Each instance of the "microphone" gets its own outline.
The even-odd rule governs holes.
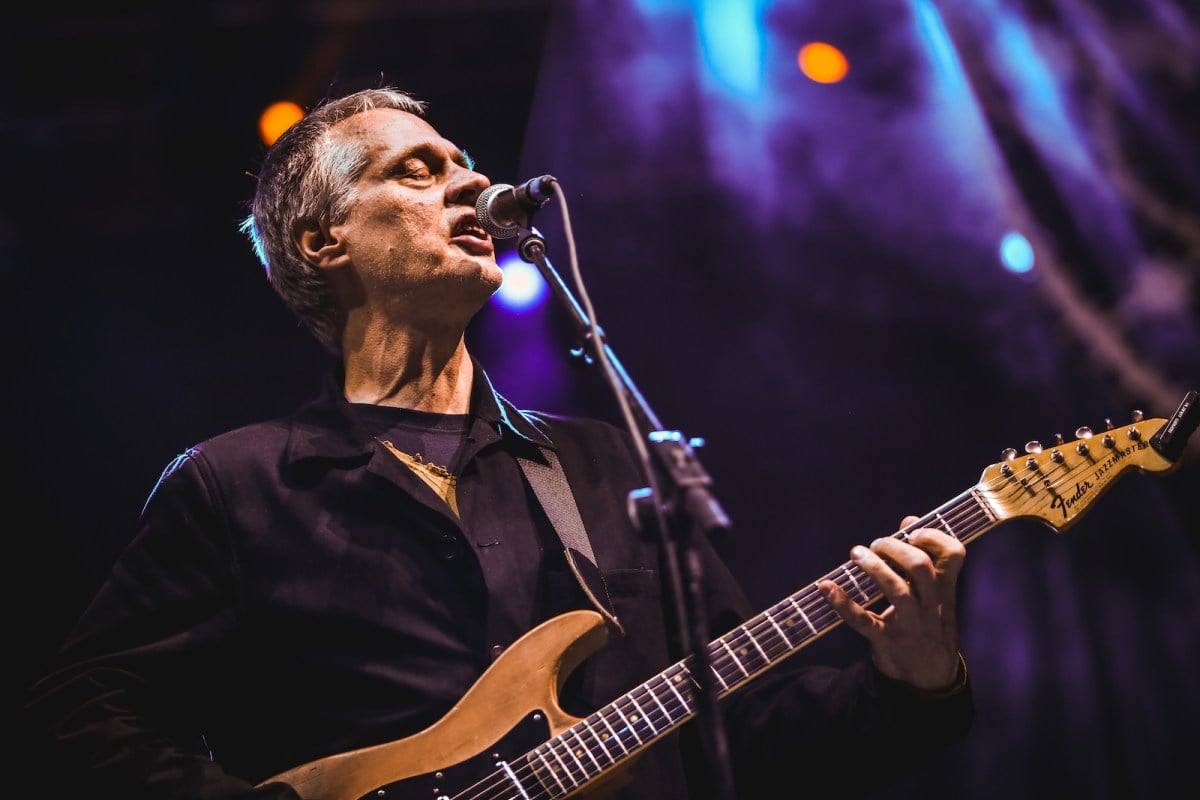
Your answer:
[[[476,213],[479,223],[490,236],[497,239],[517,237],[520,228],[527,225],[531,214],[544,206],[553,197],[558,183],[553,175],[543,175],[528,180],[518,186],[507,184],[493,184],[481,193],[476,204]]]

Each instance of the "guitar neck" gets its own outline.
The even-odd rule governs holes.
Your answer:
[[[697,714],[699,684],[694,671],[695,657],[687,657],[525,755],[544,785],[568,793],[619,765]],[[706,646],[713,688],[721,699],[794,654],[837,626],[842,620],[816,588],[821,579],[835,582],[865,606],[883,596],[870,577],[849,560]],[[893,535],[902,538],[916,528],[937,528],[966,543],[1000,523],[975,486]]]
[[[708,681],[698,681],[695,656],[687,657],[523,756],[544,785],[565,795],[618,766],[696,715],[701,685],[721,699],[835,628],[842,620],[816,587],[824,580],[832,581],[865,607],[883,596],[871,578],[850,560],[707,645]],[[1006,460],[986,468],[979,483],[892,535],[903,540],[920,527],[938,529],[966,544],[1005,521],[1020,517],[1036,518],[1060,532],[1072,524],[1120,475],[1132,471],[1166,472],[1172,469],[1187,439],[1200,422],[1200,405],[1195,391],[1189,393],[1172,418],[1147,420],[1137,411],[1132,424],[1119,430],[1112,426],[1094,439],[1090,428],[1078,429],[1079,440],[1067,444],[1060,436],[1048,450],[1035,441],[1026,445],[1027,458],[1019,460],[1015,450],[1006,450]]]

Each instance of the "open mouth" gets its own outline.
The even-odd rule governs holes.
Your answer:
[[[453,225],[451,233],[451,242],[471,254],[476,255],[488,256],[494,253],[494,246],[488,234],[473,216],[465,216]]]
[[[474,238],[487,241],[489,238],[487,233],[474,218],[469,217],[465,217],[454,225],[452,232],[452,238],[456,238],[462,236]]]

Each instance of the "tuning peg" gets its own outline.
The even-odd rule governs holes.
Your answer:
[[[1093,431],[1089,427],[1085,426],[1080,426],[1075,432],[1075,437],[1083,439],[1089,438],[1093,435]]]
[[[1115,441],[1114,437],[1110,434],[1106,433],[1102,438],[1102,444],[1106,447],[1112,449],[1115,445]]]
[[[1009,461],[1014,460],[1017,456],[1017,451],[1013,448],[1006,448],[1001,452],[1001,456],[1004,460]]]
[[[1026,453],[1040,453],[1044,450],[1042,445],[1038,440],[1033,440],[1025,444],[1024,448]]]
[[[1144,415],[1143,411],[1134,409],[1131,414],[1131,421],[1135,423],[1140,422],[1144,419]]]
[[[1064,444],[1064,436],[1060,433],[1056,433],[1055,436],[1056,444],[1060,445]]]

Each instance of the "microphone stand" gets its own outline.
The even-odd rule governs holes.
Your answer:
[[[709,491],[712,481],[693,450],[703,442],[685,439],[679,431],[666,430],[624,369],[598,326],[591,321],[546,256],[545,240],[537,230],[527,225],[517,225],[517,251],[523,260],[536,266],[559,302],[567,309],[583,348],[577,353],[605,365],[622,406],[629,413],[651,457],[649,487],[630,492],[628,511],[635,528],[644,533],[649,527],[658,536],[668,573],[680,645],[684,653],[691,653],[693,663],[692,675],[698,684],[697,712],[702,744],[707,752],[717,800],[734,798],[726,735],[718,706],[719,695],[708,647],[709,637],[708,614],[703,593],[703,566],[694,542],[700,537],[729,531],[732,524]],[[685,595],[684,572],[688,581]],[[665,486],[665,494],[656,487]]]

